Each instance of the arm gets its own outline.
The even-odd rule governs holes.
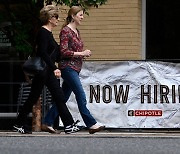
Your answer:
[[[56,65],[54,65],[56,64],[52,62],[49,54],[48,53],[49,38],[48,40],[49,36],[49,35],[43,31],[40,32],[37,42],[38,40],[38,46],[39,56],[42,57],[42,58],[50,69],[54,70],[53,71],[57,69]]]
[[[74,55],[72,56],[77,57],[81,56],[84,57],[90,57],[91,55],[91,51],[86,49],[87,50],[85,50],[82,52],[74,52]]]

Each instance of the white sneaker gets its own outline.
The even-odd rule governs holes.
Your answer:
[[[69,134],[77,132],[81,130],[81,126],[78,126],[77,123],[81,122],[78,120],[71,125],[65,127],[64,132],[67,134]]]
[[[13,127],[15,131],[16,131],[22,134],[32,134],[32,131],[26,126],[14,125]]]

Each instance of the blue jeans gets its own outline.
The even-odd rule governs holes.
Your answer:
[[[83,120],[85,124],[88,128],[97,123],[96,121],[91,114],[89,110],[88,111],[86,104],[87,106],[86,96],[83,88],[79,77],[79,73],[78,72],[74,70],[69,67],[64,68],[66,69],[61,70],[61,74],[64,81],[63,82],[62,87],[65,97],[65,101],[67,102],[72,92],[75,94],[76,99],[78,107],[79,110]],[[54,104],[49,111],[44,120],[44,124],[45,123],[49,125],[53,125],[54,122],[56,117],[59,115],[55,104]]]

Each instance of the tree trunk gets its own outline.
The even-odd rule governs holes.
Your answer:
[[[40,97],[34,106],[33,105],[32,116],[32,131],[36,131],[37,132],[41,131],[41,108],[42,110],[41,105],[41,99]]]

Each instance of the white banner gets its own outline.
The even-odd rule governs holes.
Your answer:
[[[110,128],[180,128],[180,85],[179,87],[180,79],[180,64],[176,63],[162,62],[154,61],[156,62],[136,61],[123,61],[119,62],[115,61],[100,61],[96,62],[86,62],[83,64],[83,68],[80,74],[81,80],[86,93],[87,101],[87,106],[91,113],[99,123],[104,125]],[[84,125],[83,121],[79,113],[74,95],[72,95],[70,99],[67,103],[75,119],[80,119],[82,125]]]

